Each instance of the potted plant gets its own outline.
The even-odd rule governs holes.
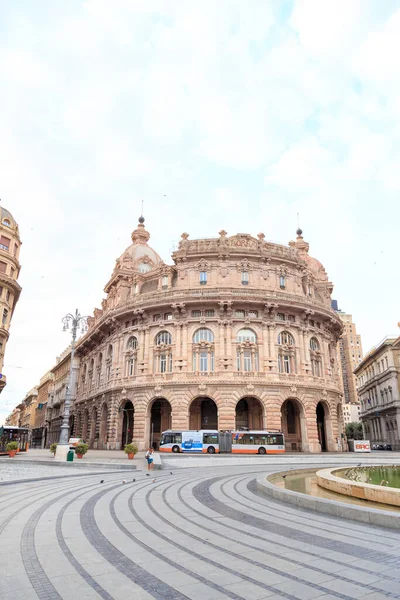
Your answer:
[[[15,457],[15,455],[17,452],[19,446],[17,441],[10,441],[6,446],[6,450],[8,453],[9,457]]]
[[[50,446],[50,451],[55,457],[57,447],[57,443],[52,443]]]
[[[75,447],[75,451],[77,458],[83,458],[83,456],[87,453],[88,449],[88,444],[87,444],[83,442],[79,442]]]
[[[138,448],[136,444],[132,443],[125,445],[124,450],[127,455],[128,455],[128,459],[133,459],[135,454],[138,452]]]

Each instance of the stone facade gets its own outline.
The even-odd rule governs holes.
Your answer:
[[[34,427],[32,431],[32,440],[31,445],[38,448],[46,446],[47,436],[47,428],[46,424],[47,410],[47,406],[50,394],[53,390],[53,385],[54,375],[50,370],[40,379],[40,383],[37,387],[38,394]]]
[[[71,359],[71,347],[68,347],[61,356],[57,358],[56,365],[50,370],[52,382],[48,387],[48,400],[46,410],[46,447],[48,447],[53,443],[58,443],[61,429],[67,388],[70,384],[69,380]],[[73,378],[71,386],[71,405],[75,399],[77,373],[79,366],[79,359],[74,359]],[[70,418],[70,436],[74,435],[74,420],[72,415]]]
[[[400,338],[385,338],[377,347],[371,350],[355,370],[355,374],[357,378],[357,389],[360,400],[361,408],[360,418],[363,426],[364,436],[374,444],[391,444],[393,449],[400,450]]]
[[[21,292],[21,288],[17,281],[20,272],[19,255],[21,243],[18,225],[10,213],[4,208],[0,206],[0,319],[0,394],[6,384],[6,375],[3,371],[4,358],[12,317]]]
[[[343,431],[342,401],[335,347],[342,331],[342,321],[331,308],[332,286],[321,263],[308,255],[309,247],[298,230],[297,239],[286,246],[267,242],[262,232],[255,238],[248,234],[229,236],[222,230],[218,238],[190,240],[187,233],[182,234],[178,249],[172,254],[173,264],[165,264],[148,244],[149,236],[142,217],[132,236],[132,243],[117,261],[112,275],[105,288],[106,297],[88,320],[88,331],[77,343],[80,366],[74,414],[76,435],[80,435],[94,448],[118,449],[133,439],[142,448],[159,442],[161,431],[170,428],[232,430],[238,428],[284,430],[288,450],[318,452],[322,449],[338,451]]]
[[[338,354],[339,372],[343,387],[344,399],[344,403],[351,404],[358,403],[358,399],[356,381],[354,370],[362,361],[363,355],[361,337],[356,330],[356,326],[351,315],[340,310],[336,309],[343,323],[343,332],[338,343]],[[337,306],[337,302],[333,301],[334,306]]]

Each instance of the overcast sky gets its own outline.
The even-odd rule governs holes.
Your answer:
[[[311,254],[322,261],[334,286],[334,294],[342,309],[353,314],[365,351],[398,328],[400,287],[398,230],[400,221],[400,0],[67,0],[24,0],[0,3],[0,198],[19,224],[22,241],[20,282],[23,290],[13,318],[4,369],[8,383],[0,398],[0,421],[51,366],[70,341],[61,331],[63,315],[77,307],[86,315],[99,305],[116,259],[128,245],[144,198],[146,225],[151,234],[150,243],[167,262],[173,246],[185,230],[193,237],[216,237],[219,230],[265,234],[268,240],[286,244],[295,237],[298,213]]]

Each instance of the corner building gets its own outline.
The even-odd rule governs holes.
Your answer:
[[[76,400],[74,404],[75,434],[80,435],[94,448],[120,449],[133,439],[142,450],[152,442],[158,447],[161,432],[169,428],[232,430],[238,428],[281,430],[285,433],[287,451],[339,451],[343,428],[342,403],[338,371],[336,346],[343,327],[340,318],[331,308],[332,286],[321,263],[308,255],[309,246],[298,229],[297,239],[286,246],[269,243],[262,232],[255,238],[248,234],[229,236],[222,230],[218,238],[190,240],[188,233],[183,233],[177,250],[172,254],[173,264],[165,264],[148,243],[150,236],[141,217],[137,228],[132,234],[132,243],[117,261],[112,275],[105,288],[106,297],[88,320],[88,332],[76,344],[80,362]]]

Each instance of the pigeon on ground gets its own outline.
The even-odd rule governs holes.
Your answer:
[[[135,480],[137,479],[133,479],[133,482],[137,481]]]
[[[126,482],[126,480],[122,480],[122,483],[125,484]]]
[[[146,472],[146,476],[149,476],[151,474],[147,473]]]
[[[171,475],[174,473],[170,472],[170,476]]]
[[[104,483],[104,480],[101,480],[100,483]]]

